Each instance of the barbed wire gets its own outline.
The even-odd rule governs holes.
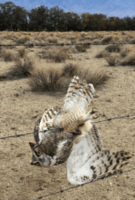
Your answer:
[[[97,182],[97,181],[105,179],[110,177],[113,176],[124,173],[129,172],[135,170],[135,166],[134,168],[127,170],[123,171],[110,175],[106,177],[103,177],[99,179],[93,180],[95,181],[85,183],[80,185],[74,186],[72,186],[72,187],[57,191],[58,192],[48,194],[43,196],[41,196],[35,199],[32,200],[35,200],[42,199],[47,197],[50,196],[60,193],[62,193],[69,190],[79,187],[92,183]]]
[[[116,44],[135,44],[135,41],[130,41],[132,42],[96,42],[92,43],[94,42],[80,43],[54,43],[56,44],[52,43],[40,44],[33,43],[25,44],[0,44],[0,47],[13,46],[26,46],[30,47],[39,46],[60,46],[69,45],[67,46],[74,45],[101,45]]]
[[[106,120],[95,121],[92,123],[100,123],[106,121],[110,121],[116,119],[125,118],[129,117],[127,118],[134,116],[135,116],[135,114],[131,114],[133,115],[128,115],[116,117],[105,119]],[[14,135],[13,135],[5,137],[1,137],[0,139],[14,138],[17,138],[22,136],[31,135],[29,134],[34,134],[34,132],[30,133],[20,134],[16,135],[18,134]]]

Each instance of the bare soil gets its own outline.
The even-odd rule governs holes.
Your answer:
[[[30,165],[31,155],[31,150],[29,146],[29,142],[34,142],[33,134],[22,137],[0,140],[0,200],[32,200],[42,196],[68,188],[72,186],[68,181],[66,175],[66,164],[64,164],[50,168],[42,168]],[[27,83],[29,78],[25,78],[21,79],[10,80],[6,79],[0,79],[0,129],[0,137],[31,132],[33,132],[34,125],[36,121],[43,113],[46,107],[58,105],[58,106],[62,106],[65,94],[59,93],[32,92],[30,87]],[[116,66],[110,67],[104,58],[97,59],[95,58],[96,54],[105,49],[105,46],[93,46],[84,53],[78,53],[73,55],[74,61],[79,61],[79,63],[82,67],[89,66],[94,68],[97,67],[107,71],[110,78],[103,87],[98,87],[90,107],[96,106],[101,115],[96,121],[129,114],[135,114],[135,66]],[[80,199],[87,200],[135,200],[135,170],[124,173],[120,175],[116,175],[96,182],[44,198],[50,200],[55,199],[68,200],[66,199],[76,200]],[[118,119],[107,122],[97,123],[102,140],[104,149],[115,151],[123,150],[128,151],[132,154],[135,154],[135,115],[134,117]],[[12,66],[15,62],[4,62],[1,58],[0,63],[0,75],[6,73]],[[135,157],[133,156],[130,163],[123,169],[126,170],[135,167]]]

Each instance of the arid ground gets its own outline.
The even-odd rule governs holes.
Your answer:
[[[118,52],[113,52],[114,57],[118,57],[119,62],[113,66],[109,65],[105,57],[95,58],[98,53],[105,52],[106,45],[95,46],[91,45],[85,52],[78,51],[72,52],[69,51],[69,57],[64,61],[58,63],[53,60],[48,61],[49,58],[43,58],[37,55],[44,49],[50,52],[52,47],[44,48],[45,47],[26,48],[26,54],[31,54],[34,62],[47,66],[61,66],[68,62],[72,62],[84,69],[86,67],[94,70],[96,69],[106,71],[109,78],[105,83],[96,87],[96,92],[90,107],[96,107],[100,114],[99,118],[94,121],[97,121],[119,116],[135,114],[135,66],[134,55],[135,45],[123,45],[121,52],[125,49],[131,49],[124,52],[128,53],[124,56]],[[42,196],[68,188],[73,186],[68,181],[66,175],[66,163],[50,168],[41,168],[36,166],[30,165],[31,157],[31,150],[29,146],[29,142],[35,142],[32,134],[26,136],[16,138],[0,139],[0,200],[32,200]],[[19,47],[11,48],[1,47],[0,66],[0,133],[0,137],[28,133],[33,132],[35,122],[43,113],[46,108],[57,105],[62,107],[65,93],[61,92],[32,91],[31,87],[28,83],[29,77],[14,77],[10,78],[8,73],[15,64],[17,58],[11,59],[14,55],[19,56],[17,53]],[[135,170],[121,174],[113,176],[93,183],[47,197],[42,199],[80,200],[78,199],[89,200],[135,200]],[[90,41],[100,41],[108,37],[112,38],[109,41],[116,38],[116,41],[135,40],[135,32],[108,32],[58,33],[42,33],[0,32],[0,43],[7,44],[19,42],[26,38],[26,43],[34,40],[38,43],[56,42],[71,42],[71,40],[84,42]],[[122,169],[127,170],[135,167],[135,115],[129,118],[125,118],[102,122],[97,124],[102,140],[104,149],[115,151],[124,150],[130,152],[133,156],[129,164]],[[5,59],[4,52],[9,50],[12,54],[10,61]],[[104,55],[109,57],[111,53]],[[130,55],[131,62],[128,61]],[[71,46],[69,50],[73,50]],[[124,66],[122,59],[124,59]],[[55,39],[54,41],[50,39]]]

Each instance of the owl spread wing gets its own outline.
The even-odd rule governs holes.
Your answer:
[[[91,119],[90,112],[86,114],[86,109],[91,101],[95,92],[94,86],[91,84],[87,84],[85,80],[80,80],[78,76],[74,76],[69,86],[67,93],[65,97],[64,105],[60,112],[58,113],[54,119],[53,123],[54,127],[64,128],[67,132],[75,131],[79,125],[90,119]]]
[[[87,124],[90,123],[84,131],[82,129],[82,134],[76,138],[70,155],[67,160],[67,177],[70,183],[77,185],[92,181],[93,181],[102,177],[104,177],[117,172],[121,169],[121,167],[129,163],[129,162],[126,161],[132,157],[130,156],[129,156],[127,152],[122,151],[113,153],[113,152],[102,150],[102,146],[100,137],[98,131],[98,130],[95,124],[88,121]],[[88,128],[89,125],[89,130]]]

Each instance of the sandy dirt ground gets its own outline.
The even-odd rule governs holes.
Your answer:
[[[29,142],[34,142],[34,138],[33,135],[28,135],[24,137],[12,138],[0,140],[0,200],[32,200],[42,196],[68,188],[72,186],[68,181],[66,175],[66,164],[64,164],[50,168],[42,168],[30,165],[31,157],[31,150],[29,146]],[[0,137],[31,132],[33,132],[34,125],[36,121],[43,113],[46,107],[58,105],[59,106],[63,105],[64,94],[58,93],[32,92],[30,86],[27,84],[28,78],[23,79],[9,80],[0,80]],[[97,88],[96,93],[90,106],[91,107],[95,106],[101,114],[99,118],[94,121],[96,121],[108,118],[130,114],[135,114],[135,66],[122,66],[110,67],[104,59],[95,59],[95,55],[99,52],[103,50],[106,46],[93,46],[84,53],[73,54],[75,62],[79,60],[79,64],[83,66],[98,67],[106,70],[110,78],[102,87]],[[133,171],[113,176],[103,180],[60,193],[44,198],[48,200],[57,199],[65,200],[69,199],[74,200],[135,200],[135,169]],[[128,151],[132,154],[135,154],[135,116],[133,117],[120,119],[99,123],[97,124],[99,129],[103,144],[104,149],[115,151],[123,150]],[[7,72],[13,64],[13,62],[5,62],[1,59],[0,64],[0,74]],[[135,159],[134,155],[130,162],[131,163],[124,167],[124,171],[135,167]]]

